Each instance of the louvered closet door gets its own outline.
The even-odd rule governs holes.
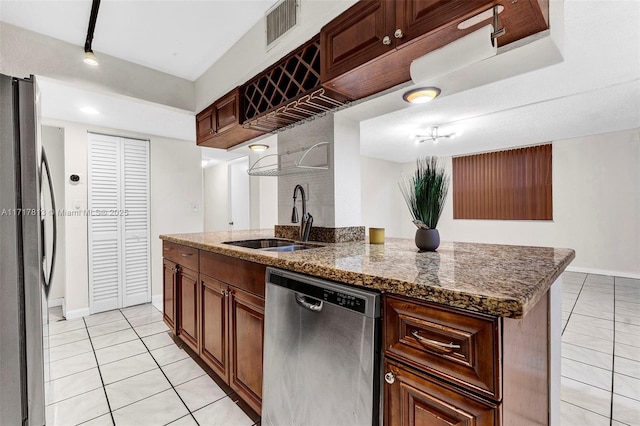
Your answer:
[[[89,207],[91,214],[88,221],[89,231],[89,274],[90,312],[94,313],[144,303],[151,301],[150,273],[149,185],[149,142],[145,141],[94,134],[89,134],[89,180]]]
[[[90,309],[92,313],[115,309],[121,306],[120,296],[121,268],[121,235],[120,218],[114,212],[120,210],[121,175],[120,160],[121,151],[119,138],[102,135],[90,134],[88,149],[88,208],[90,214],[88,218],[89,278]]]
[[[122,139],[123,161],[123,206],[126,213],[123,217],[123,251],[122,255],[124,279],[123,286],[123,306],[129,306],[151,301],[150,288],[150,251],[149,208],[149,148],[148,141]]]

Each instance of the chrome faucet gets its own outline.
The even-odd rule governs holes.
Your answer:
[[[292,223],[299,223],[298,213],[296,205],[297,195],[299,190],[301,195],[302,201],[302,221],[301,219],[300,224],[299,241],[308,241],[313,221],[313,217],[307,211],[306,206],[306,202],[307,198],[303,187],[299,184],[295,186],[293,196],[293,204],[292,217],[291,219]]]

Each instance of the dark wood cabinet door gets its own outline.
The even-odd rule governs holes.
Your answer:
[[[207,140],[211,138],[215,135],[216,131],[216,122],[215,111],[212,105],[204,110],[196,116],[196,126],[197,144]]]
[[[205,275],[201,275],[201,329],[200,354],[203,360],[222,378],[228,383],[229,379],[228,342],[227,336],[228,314],[228,305],[227,301],[228,287],[227,285]]]
[[[176,264],[166,259],[163,259],[163,317],[164,321],[174,334],[176,333],[176,326],[175,322],[176,316]]]
[[[263,343],[264,337],[264,299],[234,287],[230,287],[230,326],[229,330],[230,346],[231,375],[230,386],[243,397],[243,398],[257,413],[261,413]]]
[[[198,351],[198,279],[198,273],[186,268],[180,267],[178,275],[178,307],[178,331],[177,335],[189,346],[195,351]]]
[[[240,110],[240,98],[238,89],[234,89],[233,91],[216,102],[214,106],[215,116],[216,132],[221,133],[235,126],[240,124],[240,116],[239,118]]]
[[[419,374],[416,371],[387,359],[384,364],[385,383],[384,388],[384,425],[389,426],[449,426],[453,425],[468,426],[497,426],[499,421],[498,407],[472,394],[456,388],[427,375]],[[392,383],[388,383],[387,379],[390,374]]]
[[[321,29],[321,80],[325,82],[394,50],[394,40],[393,33],[395,21],[395,2],[387,0],[362,0]],[[385,37],[389,38],[385,45]]]
[[[396,0],[396,18],[394,36],[398,47],[419,37],[423,37],[456,21],[466,19],[482,11],[489,9],[497,1],[485,0]]]

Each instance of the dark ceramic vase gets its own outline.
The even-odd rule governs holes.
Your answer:
[[[417,229],[415,237],[415,243],[418,248],[422,251],[435,251],[439,247],[440,243],[440,238],[439,233],[437,229]]]

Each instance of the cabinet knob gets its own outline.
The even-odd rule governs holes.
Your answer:
[[[393,372],[390,371],[386,373],[384,377],[385,381],[389,384],[393,384],[395,381],[395,376]]]
[[[385,36],[382,41],[384,45],[390,45],[391,43],[391,38],[389,36]]]
[[[397,28],[394,34],[395,38],[400,39],[404,37],[404,34],[402,30]]]

